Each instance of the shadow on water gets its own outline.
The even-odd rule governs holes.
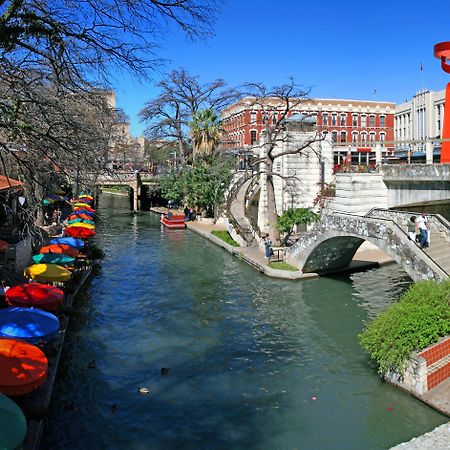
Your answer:
[[[387,448],[445,422],[445,418],[409,396],[381,382],[358,344],[357,336],[366,322],[396,298],[410,283],[404,273],[389,267],[351,275],[298,282],[268,279],[211,243],[186,230],[161,230],[158,216],[150,214],[131,215],[114,200],[102,204],[107,223],[99,225],[98,242],[107,252],[102,268],[76,306],[77,315],[71,323],[41,449],[290,449],[372,449]],[[139,394],[138,387],[148,387],[148,395]],[[160,375],[161,367],[171,368],[167,376]]]

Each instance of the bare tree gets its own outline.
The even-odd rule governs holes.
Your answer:
[[[95,172],[105,155],[110,127],[110,114],[95,94],[97,86],[107,83],[112,65],[142,76],[161,62],[158,56],[158,42],[175,26],[194,39],[212,33],[211,25],[218,10],[216,0],[33,0],[0,0],[0,168],[6,173],[14,168],[20,177],[43,188],[56,176],[55,172],[81,181],[84,166]],[[37,197],[39,189],[29,190]]]
[[[316,152],[312,144],[324,139],[322,134],[316,130],[304,140],[299,143],[293,141],[291,135],[288,131],[288,117],[304,103],[308,100],[309,91],[301,88],[292,79],[286,84],[269,89],[261,83],[250,83],[246,85],[249,104],[262,112],[265,126],[259,143],[252,147],[260,154],[253,162],[254,171],[252,177],[264,176],[267,199],[269,236],[277,246],[280,242],[280,234],[276,224],[278,218],[275,198],[274,177],[279,177],[288,182],[293,177],[286,177],[274,171],[274,161],[287,155],[304,155],[308,151]],[[297,126],[301,128],[307,128],[301,119]],[[286,142],[290,143],[280,152],[280,146]]]
[[[200,110],[211,109],[219,112],[239,97],[240,93],[234,89],[228,89],[224,80],[220,79],[206,83],[201,83],[197,76],[192,76],[183,69],[170,72],[157,86],[161,89],[161,94],[147,103],[140,113],[141,120],[147,123],[146,136],[153,141],[177,142],[178,146],[180,162],[184,163],[188,151],[191,138],[190,133],[190,126],[196,113]]]

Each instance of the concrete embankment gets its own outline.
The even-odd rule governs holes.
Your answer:
[[[446,450],[450,449],[450,423],[447,423],[438,427],[432,431],[423,435],[413,439],[407,442],[403,443],[391,448],[390,450]]]

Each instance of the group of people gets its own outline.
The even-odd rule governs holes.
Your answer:
[[[430,241],[430,233],[429,229],[428,218],[425,213],[421,213],[421,215],[417,216],[411,216],[408,225],[408,232],[410,239],[419,244],[421,248],[428,248]]]

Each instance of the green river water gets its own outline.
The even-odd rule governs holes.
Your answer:
[[[131,215],[127,198],[104,195],[98,208],[103,219],[98,226],[97,243],[107,252],[102,266],[78,301],[66,341],[41,449],[117,449],[132,450],[213,449],[280,450],[385,449],[428,431],[445,422],[446,418],[407,394],[381,381],[376,370],[358,344],[357,335],[368,321],[396,299],[409,285],[411,279],[395,265],[354,274],[292,282],[265,277],[235,257],[190,231],[162,229],[157,215],[147,212]],[[150,389],[146,396],[138,392],[140,386]],[[168,375],[160,375],[162,367],[170,369]],[[92,360],[96,361],[96,368],[87,367]]]

